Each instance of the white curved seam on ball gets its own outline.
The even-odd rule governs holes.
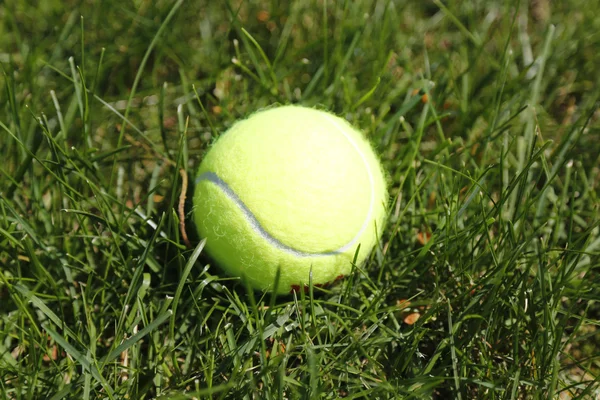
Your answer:
[[[375,185],[373,175],[365,156],[356,143],[344,130],[338,123],[337,121],[325,113],[321,114],[346,138],[359,155],[363,163],[367,173],[370,185],[370,199],[368,213],[360,229],[351,241],[334,251],[340,253],[344,253],[355,245],[356,245],[367,228],[372,218],[375,204]]]
[[[326,252],[319,252],[313,253],[300,251],[281,242],[269,234],[256,218],[254,215],[237,195],[229,186],[226,182],[221,179],[215,172],[203,172],[196,180],[196,185],[203,181],[208,181],[214,184],[232,201],[233,201],[242,212],[247,221],[259,235],[273,246],[294,256],[301,257],[330,256],[343,253],[343,251],[337,250]]]

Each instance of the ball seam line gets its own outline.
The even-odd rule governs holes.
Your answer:
[[[313,253],[300,251],[281,242],[269,234],[256,218],[254,215],[237,195],[229,186],[226,182],[221,179],[216,173],[208,171],[201,174],[196,180],[197,185],[203,181],[207,181],[217,186],[242,212],[247,221],[255,232],[256,232],[271,245],[276,248],[291,254],[297,257],[331,256],[343,253],[343,251],[337,250],[326,252],[319,252]]]

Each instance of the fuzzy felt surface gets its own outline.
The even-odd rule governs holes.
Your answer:
[[[362,263],[374,246],[384,222],[387,193],[383,173],[376,156],[364,136],[344,120],[329,113],[299,106],[283,106],[259,112],[237,123],[216,141],[199,167],[194,196],[194,217],[201,236],[207,238],[206,248],[211,256],[230,274],[245,277],[256,289],[271,289],[277,269],[281,268],[279,291],[283,293],[308,284],[311,267],[315,284],[324,284],[350,272],[352,260],[359,245],[361,249],[357,261]]]

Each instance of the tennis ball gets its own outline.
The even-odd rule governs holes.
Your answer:
[[[308,288],[311,271],[313,285],[324,285],[340,279],[351,272],[353,259],[360,266],[373,249],[381,232],[386,214],[387,192],[382,168],[367,140],[345,120],[326,112],[299,106],[282,106],[258,112],[235,124],[213,144],[201,163],[195,183],[193,216],[200,235],[207,240],[205,249],[225,271],[232,275],[242,277],[255,289],[273,290],[278,269],[281,273],[276,292],[285,293]]]

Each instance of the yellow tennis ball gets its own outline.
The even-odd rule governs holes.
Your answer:
[[[355,253],[357,265],[362,264],[376,244],[384,224],[388,197],[382,168],[368,141],[345,120],[326,112],[298,106],[283,106],[258,112],[235,124],[214,143],[201,163],[195,183],[193,215],[200,237],[207,238],[206,250],[227,273],[244,278],[256,289],[273,290],[278,268],[280,276],[277,292],[284,293],[308,287],[311,270],[313,285],[326,285],[346,275],[351,271]]]

